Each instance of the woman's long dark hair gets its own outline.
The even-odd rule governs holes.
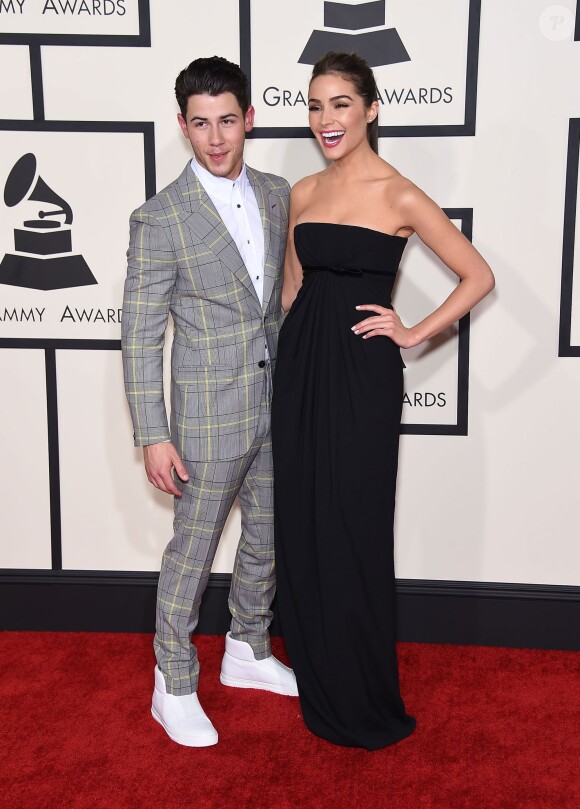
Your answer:
[[[314,64],[311,81],[320,75],[337,74],[342,76],[353,84],[358,95],[362,97],[366,108],[370,108],[373,102],[378,100],[378,90],[372,69],[363,58],[354,53],[336,52],[329,52]],[[378,154],[378,114],[367,126],[367,139],[374,152]]]

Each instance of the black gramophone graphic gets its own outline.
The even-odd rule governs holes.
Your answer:
[[[299,63],[312,65],[329,51],[354,52],[365,58],[371,67],[382,66],[411,60],[396,29],[384,27],[386,16],[384,0],[351,4],[336,2],[324,2],[324,26],[328,28],[341,29],[337,31],[313,31],[304,50],[299,59]],[[379,30],[367,30],[361,33],[344,33],[340,31],[360,31],[374,28]]]
[[[50,188],[40,175],[34,184],[37,173],[37,161],[34,154],[28,152],[16,162],[7,179],[4,192],[4,201],[7,207],[13,207],[24,201],[36,201],[43,204],[35,219],[25,220],[22,227],[14,229],[14,253],[7,253],[0,264],[0,283],[34,289],[50,290],[98,284],[83,256],[72,254],[72,239],[70,226],[73,220],[73,213],[70,205]],[[45,205],[58,207],[45,210]]]

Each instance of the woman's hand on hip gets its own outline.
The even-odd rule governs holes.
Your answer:
[[[377,313],[361,321],[351,328],[356,335],[361,335],[363,339],[379,336],[388,337],[397,345],[402,348],[409,348],[417,345],[420,341],[414,333],[412,328],[408,328],[403,325],[396,310],[373,304],[356,306],[357,310]]]

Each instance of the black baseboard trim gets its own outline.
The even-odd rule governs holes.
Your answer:
[[[569,586],[426,580],[397,580],[398,637],[402,641],[498,646],[545,649],[580,650],[580,587]],[[154,628],[157,574],[136,572],[17,570],[0,571],[0,629],[15,631],[73,631],[152,632]],[[212,574],[203,602],[197,632],[204,634],[225,634],[229,627],[228,594],[231,576],[226,574]],[[273,635],[282,634],[276,617],[271,629]]]

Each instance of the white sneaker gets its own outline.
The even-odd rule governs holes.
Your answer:
[[[180,696],[171,695],[167,693],[165,681],[162,673],[156,665],[155,670],[155,686],[153,694],[151,712],[154,719],[161,724],[170,738],[179,744],[191,747],[203,747],[218,744],[218,733],[204,712],[200,704],[196,693]]]
[[[295,676],[293,671],[272,656],[262,660],[256,660],[251,646],[247,642],[235,640],[228,631],[226,638],[225,654],[222,660],[220,679],[221,683],[228,686],[266,690],[279,694],[290,696],[298,696],[298,690]]]

